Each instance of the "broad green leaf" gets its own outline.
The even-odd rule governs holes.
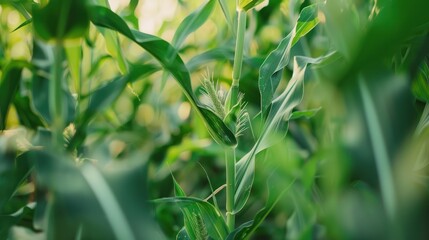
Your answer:
[[[90,188],[94,193],[95,197],[100,204],[113,231],[117,239],[131,239],[129,240],[137,239],[132,231],[131,227],[121,206],[114,194],[113,191],[102,175],[99,170],[92,165],[87,163],[81,170],[82,175],[88,184]]]
[[[195,31],[205,23],[211,14],[215,6],[216,0],[208,0],[207,2],[202,4],[198,9],[193,12],[183,20],[176,31],[171,44],[177,49],[180,49],[182,45],[185,40],[191,33]]]
[[[66,155],[41,151],[31,151],[29,157],[35,160],[35,168],[37,176],[38,187],[48,190],[53,198],[46,198],[49,211],[46,217],[49,223],[45,231],[52,235],[52,239],[61,239],[61,236],[76,236],[80,228],[84,229],[81,233],[82,239],[128,239],[165,239],[148,213],[146,181],[146,167],[141,161],[141,154],[138,158],[130,159],[125,163],[111,162],[112,168],[108,169],[99,167],[91,163],[84,163],[79,167]],[[68,226],[59,232],[55,231],[63,226]]]
[[[49,80],[51,68],[53,61],[53,47],[39,41],[33,41],[33,53],[31,62],[35,68],[31,83],[31,95],[32,103],[34,107],[37,112],[43,119],[47,124],[51,123],[51,115],[49,112],[49,105],[50,105],[48,97],[49,95]],[[62,89],[64,96],[65,104],[67,108],[67,114],[65,117],[67,125],[74,120],[75,114],[75,100],[67,86],[63,83]]]
[[[146,50],[160,62],[166,70],[168,70],[174,77],[180,85],[191,104],[195,107],[197,111],[204,120],[209,132],[216,142],[227,145],[236,145],[237,141],[234,135],[231,131],[216,114],[202,106],[193,93],[190,78],[189,72],[177,52],[177,50],[165,41],[155,36],[130,29],[120,17],[108,9],[100,6],[94,6],[90,8],[90,19],[95,25],[108,28],[117,31],[130,39]]]
[[[192,219],[189,219],[190,223],[192,227],[192,232],[197,233],[198,229],[200,234],[204,227],[205,228],[209,236],[214,239],[226,239],[228,233],[228,229],[224,220],[221,213],[214,206],[207,202],[197,198],[187,197],[173,197],[171,198],[164,198],[153,200],[154,203],[161,204],[163,203],[166,204],[176,203],[183,211],[185,208],[188,213],[187,215],[192,216]],[[187,229],[188,234],[190,234],[189,229]],[[193,240],[192,235],[189,235]]]
[[[0,215],[0,239],[9,239],[9,231],[11,227],[16,225],[20,223],[23,219],[29,216],[31,216],[32,212],[34,211],[35,205],[34,203],[31,203],[26,206],[25,206],[13,213],[8,215]],[[30,227],[32,226],[27,226]]]
[[[374,154],[378,172],[381,189],[382,197],[388,215],[392,220],[395,216],[396,207],[396,196],[392,170],[390,164],[388,149],[383,135],[383,131],[379,119],[378,113],[372,97],[364,78],[360,76],[359,83],[359,88],[362,99],[365,117],[368,127],[372,147]]]
[[[17,92],[21,82],[21,75],[23,67],[28,64],[24,62],[13,61],[7,65],[4,70],[2,76],[0,83],[0,131],[6,129],[6,125],[5,127],[8,112],[11,104]]]
[[[42,8],[37,4],[33,4],[33,24],[36,34],[41,38],[46,41],[54,39],[60,41],[69,38],[80,38],[86,33],[89,27],[89,21],[87,8],[85,0],[50,0],[48,4]]]
[[[294,182],[294,180],[280,192],[277,192],[274,188],[270,183],[270,178],[267,181],[267,187],[269,196],[267,201],[264,207],[260,210],[258,212],[253,220],[245,223],[240,226],[233,231],[229,234],[226,240],[240,240],[249,239],[257,228],[259,227],[281,198],[290,188]]]
[[[315,27],[316,27],[319,21],[317,17],[318,8],[316,3],[303,9],[292,32],[281,41],[275,50],[270,53],[261,66],[259,72],[259,89],[261,96],[261,111],[263,116],[266,116],[266,114],[282,77],[283,69],[289,64],[290,58],[290,52],[292,48],[297,42],[301,38],[304,36]]]

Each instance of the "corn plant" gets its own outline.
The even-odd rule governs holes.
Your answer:
[[[359,1],[241,0],[168,1],[177,8],[173,20],[167,20],[152,34],[146,33],[140,21],[140,11],[165,1],[154,2],[133,0],[116,10],[112,6],[120,1],[94,0],[0,0],[0,239],[367,239],[425,239],[428,203],[429,49],[427,45],[429,33],[429,3],[424,0]]]

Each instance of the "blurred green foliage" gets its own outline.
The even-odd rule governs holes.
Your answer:
[[[429,181],[429,2],[425,0],[326,0],[270,0],[266,7],[259,9],[260,1],[169,1],[132,0],[120,5],[120,1],[49,0],[0,0],[0,239],[351,239],[428,239]],[[243,95],[243,103],[231,109],[225,108],[222,116],[211,101],[218,100],[223,107],[232,82],[237,28],[236,4],[246,11],[247,24],[243,49],[244,55],[239,90]],[[230,146],[234,146],[236,162],[235,229],[229,232],[226,220],[225,168]],[[59,129],[50,106],[54,104],[51,84],[55,73],[60,73],[58,96],[61,101],[63,126]],[[214,91],[210,94],[203,80],[212,81]],[[158,18],[149,19],[150,11]]]

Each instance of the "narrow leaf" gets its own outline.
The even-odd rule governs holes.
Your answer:
[[[201,5],[198,9],[193,12],[183,20],[176,31],[172,41],[172,45],[177,49],[181,49],[180,48],[185,40],[191,33],[195,31],[205,23],[211,14],[215,6],[216,0],[208,0],[207,2]]]
[[[293,120],[301,118],[306,118],[308,119],[314,117],[321,109],[321,107],[319,107],[319,108],[307,110],[301,111],[297,111],[293,112],[291,116],[290,115],[290,120]]]

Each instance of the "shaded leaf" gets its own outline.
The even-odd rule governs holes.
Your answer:
[[[412,87],[412,91],[415,97],[419,100],[424,102],[429,103],[429,67],[428,63],[423,63],[423,64],[418,75],[416,80],[413,83]]]
[[[165,203],[165,204],[172,203],[176,203],[182,210],[186,210],[188,216],[193,216],[192,219],[188,219],[192,227],[192,232],[196,233],[196,231],[201,230],[198,222],[197,222],[200,217],[204,224],[207,231],[208,235],[214,239],[225,239],[227,235],[228,229],[224,220],[221,213],[214,206],[207,202],[197,198],[187,197],[174,197],[170,198],[164,198],[153,200],[153,202],[158,204]],[[190,229],[187,229],[188,234],[190,234]],[[194,239],[192,235],[188,235],[193,239]]]
[[[53,39],[60,40],[60,41],[67,38],[78,38],[84,35],[89,27],[89,21],[87,8],[85,0],[50,0],[48,4],[42,8],[36,4],[33,5],[33,24],[36,34],[44,40],[48,41]]]
[[[21,82],[21,75],[23,67],[28,64],[25,62],[12,61],[12,62],[8,64],[5,68],[3,72],[2,77],[0,84],[0,131],[6,129],[6,121],[8,112],[11,104],[14,98],[17,93],[19,86]]]
[[[253,220],[245,223],[240,226],[233,231],[228,235],[227,240],[238,240],[249,239],[257,228],[259,227],[281,198],[290,188],[294,182],[294,180],[279,193],[270,183],[270,178],[267,181],[267,187],[269,190],[268,192],[269,196],[267,202],[264,207],[260,210],[258,212]]]

